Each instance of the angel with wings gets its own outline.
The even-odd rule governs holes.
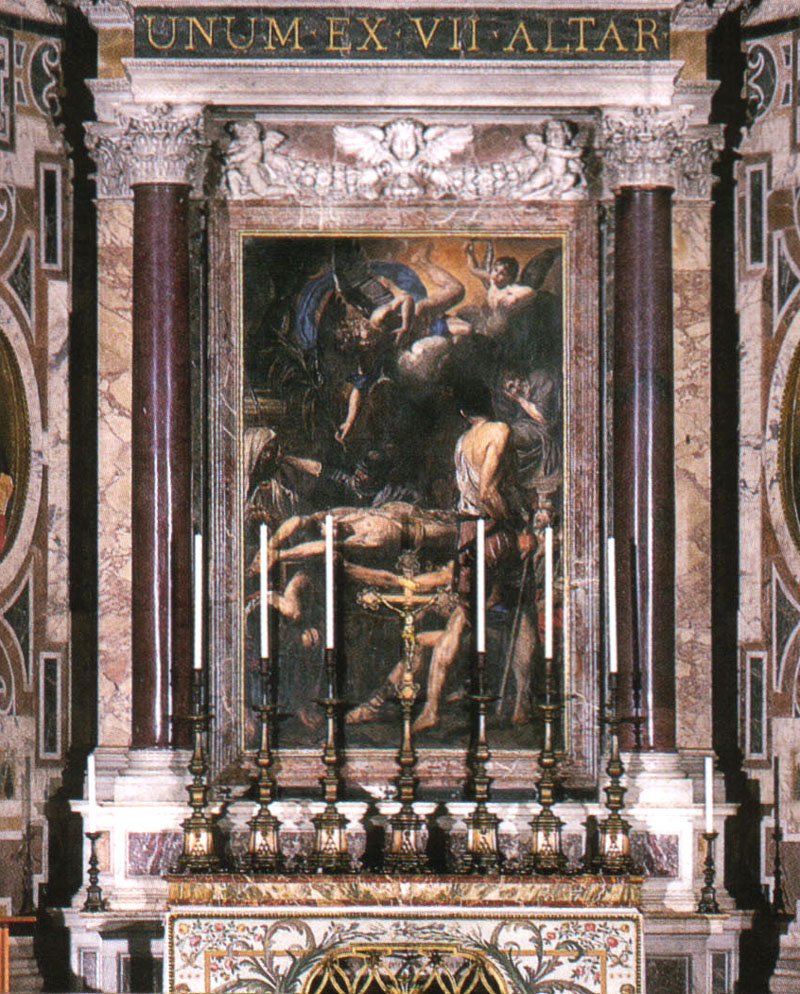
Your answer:
[[[230,195],[236,199],[249,195],[265,198],[284,195],[294,189],[290,174],[289,161],[286,155],[276,151],[286,138],[281,132],[269,130],[262,134],[262,128],[256,121],[231,121],[227,128],[232,137],[225,153],[224,170],[225,178]]]
[[[445,167],[452,157],[464,151],[473,140],[472,126],[432,126],[426,128],[412,120],[400,120],[383,127],[370,125],[352,126],[338,125],[334,127],[334,139],[339,150],[356,158],[364,166],[359,185],[362,195],[373,200],[382,195],[391,198],[405,200],[429,194],[438,199],[451,191],[451,179]]]

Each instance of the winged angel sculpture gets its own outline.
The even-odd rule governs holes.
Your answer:
[[[401,200],[413,199],[428,194],[438,199],[451,191],[451,179],[446,166],[452,157],[464,151],[474,139],[472,126],[424,126],[405,118],[383,127],[371,125],[352,126],[338,125],[334,127],[334,139],[338,150],[357,159],[362,166],[359,178],[359,192],[367,199],[376,199],[381,196]]]

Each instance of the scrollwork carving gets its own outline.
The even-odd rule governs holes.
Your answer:
[[[138,183],[191,183],[205,149],[202,130],[202,113],[195,108],[174,108],[168,105],[158,105],[119,113],[117,124],[99,123],[86,125],[87,145],[97,164],[98,197],[127,197],[131,185]]]

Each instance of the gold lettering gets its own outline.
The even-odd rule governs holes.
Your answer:
[[[373,25],[368,17],[364,16],[356,18],[363,25],[367,33],[367,37],[362,45],[358,47],[357,51],[366,51],[370,42],[374,43],[376,51],[387,51],[386,47],[381,43],[376,34],[377,29],[386,21],[386,17],[376,17]]]
[[[425,50],[428,50],[438,27],[442,20],[440,17],[435,17],[434,22],[427,36],[425,34],[422,25],[422,18],[418,17],[409,18],[415,25]]]
[[[266,50],[271,51],[275,49],[273,42],[273,32],[282,47],[286,47],[290,38],[290,35],[294,34],[294,43],[291,47],[291,51],[304,51],[299,39],[300,16],[296,16],[284,33],[282,33],[275,17],[271,16],[267,18],[267,42],[265,46]]]
[[[337,44],[344,40],[344,31],[350,21],[350,17],[328,16],[327,18],[329,25],[329,38],[327,51],[348,51],[352,48],[349,42],[345,45]]]
[[[593,50],[599,52],[605,52],[605,46],[610,37],[616,42],[616,52],[627,52],[628,48],[623,43],[613,18],[611,18],[608,28],[600,44]]]
[[[186,51],[195,51],[194,34],[195,27],[210,48],[213,46],[213,30],[214,24],[219,18],[215,15],[207,17],[207,26],[205,29],[196,16],[187,16],[188,34],[188,41],[186,47]]]
[[[153,22],[155,19],[155,15],[145,15],[147,23],[148,33],[148,42],[152,48],[164,51],[171,49],[174,45],[176,40],[176,25],[177,17],[173,16],[166,17],[165,19],[172,22],[172,29],[170,41],[166,44],[161,44],[156,41],[153,36]]]
[[[273,32],[278,40],[278,44],[284,49],[288,45],[290,35],[294,34],[294,43],[291,50],[294,52],[303,52],[303,47],[300,43],[300,18],[296,17],[285,31],[281,34],[280,26],[274,17],[267,17],[267,44],[263,47],[269,52],[275,52],[275,47],[272,41]]]
[[[466,51],[473,52],[478,51],[477,38],[477,24],[479,19],[477,16],[473,16],[468,19],[471,25],[472,30],[471,33],[471,41]]]
[[[453,28],[452,44],[450,48],[450,52],[457,52],[460,50],[459,37],[459,30],[460,18],[456,17],[451,17]]]
[[[655,33],[657,29],[657,24],[655,20],[651,18],[633,18],[637,24],[638,28],[637,44],[634,49],[635,52],[642,52],[646,51],[644,44],[644,37],[650,37],[654,50],[659,51],[659,45]],[[646,31],[643,25],[647,22],[651,26]]]
[[[249,16],[250,26],[250,36],[249,41],[245,44],[239,44],[234,42],[231,31],[232,23],[235,17],[227,15],[223,18],[226,22],[227,32],[227,39],[228,47],[238,51],[247,51],[253,45],[254,37],[254,27],[256,18],[253,16]]]
[[[554,23],[552,19],[547,19],[547,44],[544,50],[547,53],[569,53],[571,49],[569,42],[563,48],[557,48],[553,46],[553,39],[552,35],[553,23]]]
[[[595,18],[591,17],[574,17],[568,19],[568,25],[578,24],[579,28],[579,37],[578,44],[574,50],[576,53],[588,51],[585,41],[585,26],[588,24],[595,26]]]
[[[514,52],[517,41],[520,37],[524,41],[527,52],[536,52],[537,50],[533,45],[529,37],[524,21],[520,20],[517,28],[510,42],[503,50],[506,52]]]

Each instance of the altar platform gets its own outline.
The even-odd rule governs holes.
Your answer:
[[[643,928],[640,879],[626,877],[431,876],[418,877],[302,875],[260,877],[238,874],[168,878],[169,911],[167,916],[165,990],[175,994],[245,991],[362,994],[375,991],[486,992],[501,994],[557,991],[599,994],[638,994],[642,992]]]

